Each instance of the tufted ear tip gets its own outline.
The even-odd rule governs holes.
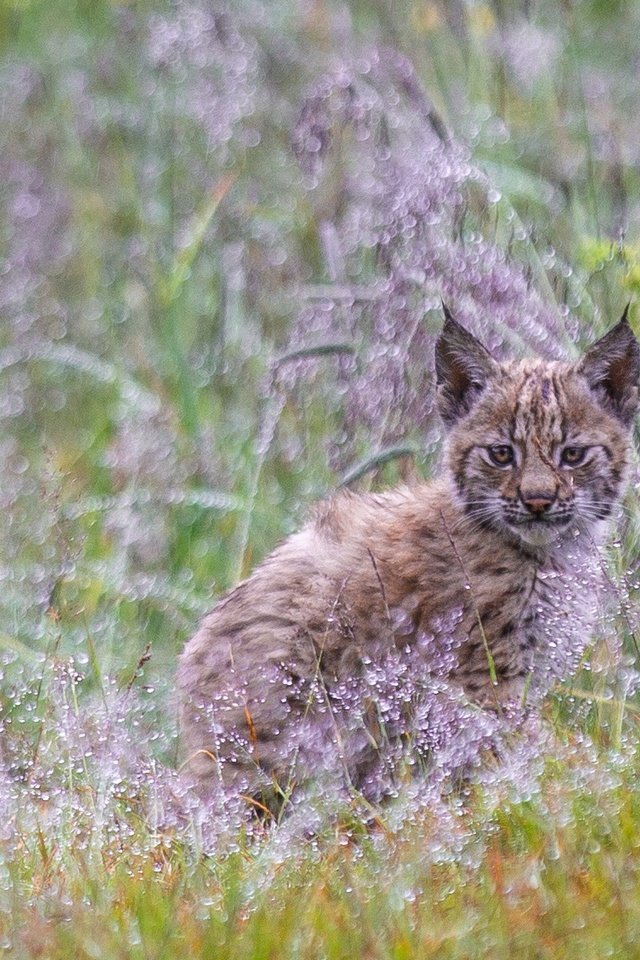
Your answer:
[[[438,390],[438,405],[443,421],[449,426],[469,411],[489,379],[497,373],[498,366],[482,343],[456,320],[446,304],[442,301],[445,321],[436,345],[435,361]]]
[[[579,372],[584,376],[590,387],[598,396],[603,405],[611,410],[625,425],[630,425],[638,407],[638,387],[640,379],[640,345],[630,326],[628,318],[630,303],[628,303],[619,322],[606,334],[589,348],[578,367]]]
[[[458,325],[447,305],[445,301],[441,297],[441,303],[445,319],[445,323],[450,323]]]

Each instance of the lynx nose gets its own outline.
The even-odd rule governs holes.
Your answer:
[[[534,492],[521,492],[520,496],[523,503],[529,512],[537,516],[541,516],[548,511],[555,499],[555,494],[542,491]]]

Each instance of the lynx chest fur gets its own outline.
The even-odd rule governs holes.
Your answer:
[[[182,698],[182,729],[187,761],[205,796],[219,786],[262,797],[313,775],[313,761],[302,762],[300,729],[313,739],[319,701],[330,714],[345,684],[392,657],[397,664],[405,658],[415,676],[429,675],[438,659],[441,677],[470,701],[491,711],[501,704],[539,698],[554,680],[570,674],[589,640],[603,574],[598,550],[606,537],[629,472],[630,432],[638,401],[640,350],[625,317],[575,364],[534,360],[500,363],[445,310],[446,321],[435,351],[439,409],[448,433],[441,479],[376,495],[342,494],[318,507],[308,525],[282,544],[251,576],[222,599],[184,649],[177,675]],[[375,749],[375,729],[367,730],[366,745],[341,758],[353,783],[364,775],[366,751]],[[444,622],[448,639],[455,633],[455,653],[444,659],[438,645]],[[316,749],[320,757],[327,728],[318,721],[315,727]]]

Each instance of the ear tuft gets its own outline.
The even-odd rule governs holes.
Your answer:
[[[578,366],[578,370],[586,379],[590,387],[597,395],[603,406],[608,409],[627,426],[630,426],[638,407],[638,386],[640,378],[640,346],[628,322],[628,303],[618,324],[590,348]]]
[[[439,411],[445,424],[450,425],[468,413],[489,379],[498,373],[498,365],[483,344],[455,320],[449,309],[443,302],[445,321],[442,331],[436,345],[435,361]]]

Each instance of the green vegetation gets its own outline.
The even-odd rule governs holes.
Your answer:
[[[636,81],[640,12],[632,2],[354,0],[201,2],[197,0],[4,0],[0,7],[2,122],[0,126],[0,581],[0,724],[0,948],[18,958],[445,958],[636,957],[640,931],[637,622],[638,510],[634,487],[611,562],[613,609],[582,670],[546,704],[544,730],[528,730],[501,767],[487,759],[479,782],[428,797],[410,783],[378,811],[359,800],[321,798],[274,830],[256,822],[239,831],[221,814],[217,833],[185,795],[178,773],[173,675],[177,655],[201,613],[299,523],[309,503],[345,482],[361,487],[435,469],[440,433],[431,405],[431,353],[442,292],[497,349],[535,349],[558,356],[606,329],[640,288],[640,157]],[[436,156],[433,174],[416,160]]]

